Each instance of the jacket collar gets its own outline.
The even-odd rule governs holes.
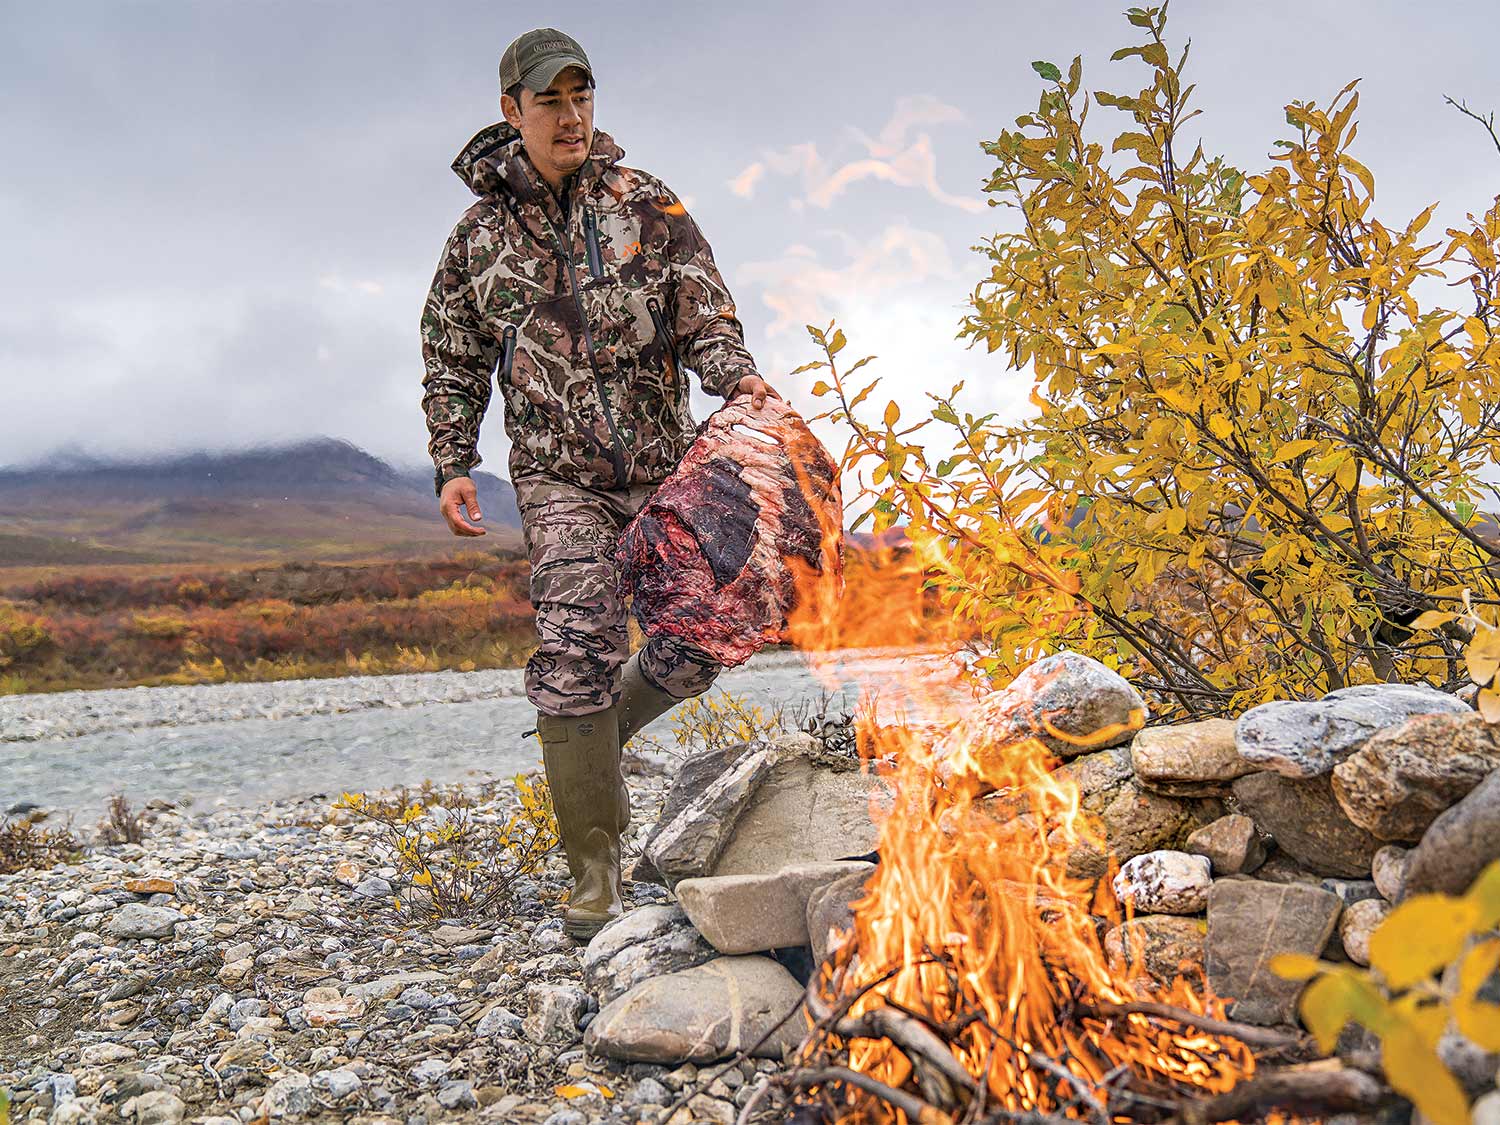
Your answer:
[[[465,144],[450,167],[477,196],[505,193],[520,203],[536,203],[546,206],[548,198],[555,198],[526,152],[517,130],[507,122],[500,121],[481,130]],[[609,134],[596,128],[593,134],[590,152],[575,175],[578,189],[583,190],[625,155]]]

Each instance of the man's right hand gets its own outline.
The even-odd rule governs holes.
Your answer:
[[[464,519],[465,511],[469,518],[476,521],[482,519],[474,483],[470,477],[455,477],[444,484],[440,496],[440,511],[453,534],[459,536],[481,536],[487,533],[485,529]]]

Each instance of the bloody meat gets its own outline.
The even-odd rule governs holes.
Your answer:
[[[691,643],[727,667],[741,664],[766,644],[780,640],[799,597],[799,583],[842,583],[842,505],[836,464],[796,412],[781,400],[769,398],[758,413],[745,395],[711,415],[674,474],[665,481],[622,533],[616,555],[623,589],[633,595],[632,611],[647,636],[672,635]]]

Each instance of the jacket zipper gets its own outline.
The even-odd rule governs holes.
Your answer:
[[[666,325],[664,315],[660,304],[656,297],[648,298],[647,306],[657,332],[662,341],[665,353],[670,363],[673,378],[680,381],[680,366],[674,340]]]
[[[598,235],[597,216],[591,207],[584,207],[584,221],[588,259],[591,275],[596,279],[603,277],[602,256],[598,241]]]
[[[508,382],[512,368],[514,356],[517,331],[514,325],[509,325],[504,329],[503,337],[500,381],[502,385]]]
[[[611,452],[617,487],[622,488],[626,486],[624,460],[622,451],[623,443],[607,400],[602,374],[599,369],[586,313],[580,295],[574,265],[562,232],[549,215],[548,219],[558,243],[559,251],[567,270],[571,290],[584,332],[586,346],[594,377],[596,390],[608,429],[615,444]]]

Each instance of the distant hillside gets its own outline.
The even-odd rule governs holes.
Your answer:
[[[438,514],[430,469],[400,470],[344,440],[319,438],[301,442],[225,453],[199,452],[149,460],[105,460],[74,455],[57,455],[30,466],[0,470],[0,566],[62,566],[107,563],[241,562],[284,559],[329,560],[421,556],[474,546],[496,547],[519,541],[519,519],[510,482],[478,469],[474,474],[490,534],[480,541],[452,536]]]

